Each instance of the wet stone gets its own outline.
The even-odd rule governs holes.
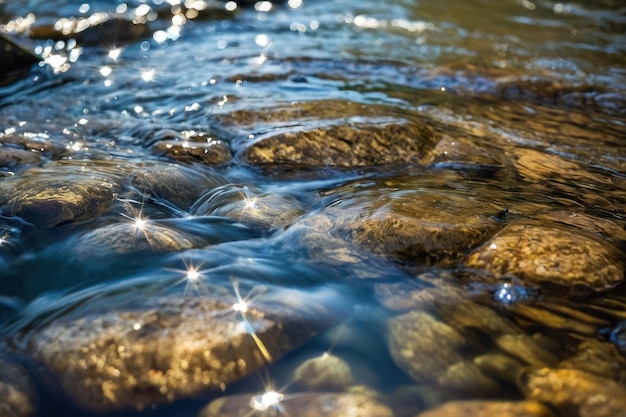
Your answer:
[[[471,417],[484,416],[511,417],[555,417],[549,408],[539,402],[529,401],[512,402],[504,401],[487,401],[475,400],[473,401],[458,401],[450,402],[419,414],[415,417]]]
[[[481,372],[479,368],[470,361],[466,360],[463,353],[471,349],[470,342],[458,331],[427,313],[413,311],[390,319],[388,325],[388,338],[391,356],[398,367],[404,371],[418,383],[432,383],[441,388],[446,388],[459,392],[475,395],[492,395],[498,392],[500,388],[498,383]]]
[[[504,153],[493,147],[481,146],[468,138],[455,138],[446,136],[440,140],[434,148],[425,157],[422,162],[440,168],[450,168],[481,173],[486,175],[491,174],[495,174],[504,169],[507,164],[507,159]]]
[[[570,369],[554,369],[544,368],[529,372],[521,378],[520,383],[528,398],[545,404],[556,410],[562,416],[595,417],[626,417],[626,386],[617,382],[600,377],[583,371]]]
[[[288,227],[307,211],[305,205],[291,196],[272,193],[262,193],[250,187],[235,184],[231,184],[216,188],[203,195],[191,209],[191,214],[198,216],[221,216],[230,218],[237,221],[261,226],[265,228]]]
[[[197,396],[222,389],[231,383],[255,372],[263,365],[274,362],[286,353],[298,347],[335,320],[324,303],[310,294],[305,295],[292,291],[282,290],[268,305],[257,299],[243,312],[234,308],[235,297],[230,305],[226,298],[190,297],[181,298],[137,297],[130,301],[104,301],[99,304],[83,306],[37,330],[29,335],[27,348],[31,355],[42,364],[50,375],[51,390],[62,389],[65,395],[82,407],[96,411],[106,411],[129,408],[143,409],[151,405]],[[293,301],[299,299],[297,307],[282,303],[283,296]]]
[[[302,363],[294,372],[294,379],[300,387],[313,391],[343,391],[348,389],[353,383],[352,373],[349,365],[338,357],[331,354],[326,354],[309,359]]]
[[[232,158],[232,156],[229,145],[225,142],[218,139],[212,139],[203,141],[188,141],[166,140],[156,142],[152,147],[153,154],[161,154],[178,161],[185,162],[196,162],[208,165],[219,165],[229,162]]]
[[[22,167],[29,165],[34,165],[39,164],[41,160],[41,156],[37,153],[24,150],[0,147],[0,168],[10,168],[10,169]]]
[[[106,260],[109,256],[120,255],[149,255],[155,253],[177,252],[201,246],[205,243],[198,239],[184,234],[173,229],[161,226],[150,221],[139,220],[140,224],[129,222],[104,226],[79,236],[72,244],[77,259],[92,261],[99,260]]]
[[[617,346],[612,344],[592,339],[581,342],[578,346],[576,354],[573,356],[560,362],[557,366],[560,368],[581,370],[582,371],[626,384],[626,360],[622,355]]]
[[[415,264],[426,264],[449,265],[461,260],[470,250],[484,242],[500,226],[490,218],[490,213],[496,211],[494,207],[463,196],[448,195],[428,192],[405,192],[391,198],[373,198],[365,207],[349,208],[344,211],[333,228],[336,234],[377,254],[386,255]]]
[[[279,415],[306,417],[317,417],[321,416],[334,417],[393,417],[394,413],[389,407],[368,396],[357,394],[344,393],[340,394],[326,393],[294,394],[294,395],[275,393],[261,394],[255,395],[239,395],[217,399],[201,410],[197,417],[230,417],[235,416],[258,417],[273,417]],[[281,399],[276,404],[268,405],[270,399]]]
[[[525,285],[538,286],[547,292],[556,291],[561,294],[577,295],[606,290],[619,285],[624,279],[624,254],[610,243],[594,235],[575,228],[555,225],[542,225],[531,222],[512,223],[470,255],[466,263],[468,267],[489,271],[492,277],[481,277],[494,283],[503,276],[514,276]]]
[[[487,375],[499,381],[502,381],[514,385],[519,379],[519,377],[525,368],[524,365],[515,359],[507,355],[500,353],[488,353],[474,358],[474,362],[479,368],[483,372]]]
[[[258,137],[245,144],[239,156],[246,162],[257,165],[270,164],[285,164],[303,166],[322,166],[355,167],[402,163],[417,162],[434,144],[436,140],[434,132],[427,125],[414,122],[399,121],[383,124],[373,124],[355,123],[319,128],[307,131],[292,131],[264,137]]]
[[[208,190],[215,188],[226,183],[226,180],[217,175],[202,171],[193,167],[187,167],[167,164],[149,166],[136,170],[129,175],[128,180],[131,187],[141,194],[163,200],[170,203],[183,210],[188,210],[200,196]]]
[[[97,179],[86,178],[63,181],[58,181],[42,179],[34,179],[30,178],[17,178],[11,182],[3,182],[3,194],[0,199],[3,205],[2,214],[8,216],[17,216],[41,228],[52,228],[62,224],[86,221],[94,219],[110,206],[113,200],[113,195],[110,184]]]
[[[10,362],[0,357],[0,416],[5,417],[26,417],[35,415],[35,390],[34,385],[26,369],[19,365]]]

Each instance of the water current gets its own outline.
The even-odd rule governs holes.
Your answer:
[[[348,416],[479,415],[456,413],[468,399],[486,415],[505,415],[495,404],[511,407],[513,416],[615,415],[626,408],[625,256],[626,246],[626,8],[622,1],[464,0],[316,0],[237,2],[178,1],[0,0],[0,30],[43,59],[21,77],[0,85],[0,374],[0,402],[15,404],[5,415]],[[541,386],[544,376],[559,379],[559,388]],[[114,30],[100,31],[97,24],[109,20]]]

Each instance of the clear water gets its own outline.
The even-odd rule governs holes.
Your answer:
[[[152,22],[154,35],[123,46],[84,46],[21,37],[22,43],[45,56],[47,62],[20,81],[0,88],[0,133],[49,141],[63,151],[59,160],[49,161],[37,170],[62,181],[77,175],[120,180],[135,166],[163,159],[149,151],[153,133],[163,130],[209,132],[235,148],[250,135],[261,135],[277,127],[263,123],[228,128],[222,121],[237,110],[261,111],[287,103],[340,100],[387,107],[396,116],[424,118],[434,127],[453,136],[465,135],[513,154],[522,148],[557,156],[578,167],[578,178],[536,177],[521,178],[505,170],[494,176],[467,176],[453,166],[307,170],[261,169],[235,161],[223,167],[196,169],[224,177],[225,182],[255,187],[259,192],[294,197],[304,209],[303,219],[336,203],[365,208],[372,196],[385,195],[398,199],[407,190],[442,191],[514,210],[573,210],[626,225],[626,109],[626,9],[621,1],[584,1],[561,3],[549,1],[408,1],[304,0],[270,7],[266,1],[244,9],[229,19],[189,19],[175,30],[164,19]],[[377,389],[387,393],[410,380],[393,366],[378,366],[390,361],[381,329],[386,314],[374,295],[374,283],[415,283],[415,274],[389,261],[371,257],[363,250],[358,263],[314,259],[302,244],[299,227],[272,230],[218,216],[192,216],[136,192],[92,222],[45,231],[37,230],[15,218],[0,218],[3,239],[0,248],[0,322],[5,333],[34,328],[77,304],[122,294],[181,294],[215,291],[233,295],[231,277],[237,277],[244,293],[263,286],[279,294],[282,287],[313,293],[324,287],[333,290],[351,310],[344,334],[323,334],[304,348],[310,352],[323,352],[332,346],[345,357],[379,373]],[[210,243],[206,247],[162,255],[147,254],[135,260],[84,259],[76,249],[78,236],[100,226],[126,221],[138,214],[150,221],[201,237]],[[34,12],[40,24],[68,16],[90,15],[119,6],[121,2],[19,1],[0,3],[5,23]],[[207,400],[182,402],[149,413],[194,415]],[[296,352],[269,370],[274,378],[288,380],[290,366],[306,354]],[[201,281],[192,285],[184,278],[190,265],[200,269]],[[259,381],[254,377],[228,390],[245,393]],[[558,99],[543,82],[560,86],[571,95]],[[50,398],[51,408],[43,407],[43,415],[54,415],[60,405]],[[311,118],[297,121],[304,129],[324,122]],[[583,100],[580,91],[594,98],[595,105]],[[5,170],[8,175],[27,176],[27,172]],[[421,264],[420,273],[439,271]],[[138,1],[127,5],[129,11],[145,3]]]

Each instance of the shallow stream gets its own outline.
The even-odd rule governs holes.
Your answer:
[[[0,30],[44,59],[21,78],[0,86],[0,369],[0,391],[10,415],[397,416],[477,415],[546,416],[615,416],[626,408],[626,291],[626,9],[621,1],[528,1],[290,0],[286,2],[122,1],[0,1]],[[113,30],[98,30],[98,22],[111,19]]]

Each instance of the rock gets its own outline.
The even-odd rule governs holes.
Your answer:
[[[301,387],[313,391],[346,391],[353,383],[353,379],[351,370],[349,365],[338,357],[331,354],[324,353],[323,355],[309,359],[302,363],[294,372],[294,381]]]
[[[112,185],[96,178],[74,178],[63,181],[53,179],[15,178],[15,181],[2,183],[3,194],[0,198],[2,205],[2,214],[6,216],[17,216],[41,228],[49,229],[62,224],[86,221],[94,219],[110,206],[113,200]]]
[[[576,355],[562,361],[558,364],[558,368],[575,369],[626,384],[626,361],[616,345],[592,339],[582,341],[578,346]]]
[[[450,168],[462,170],[468,172],[476,172],[484,175],[495,174],[504,169],[508,162],[504,153],[493,147],[481,146],[468,138],[453,138],[445,135],[437,144],[425,157],[422,162],[438,168]]]
[[[534,323],[541,326],[563,331],[576,333],[580,335],[594,337],[597,333],[599,326],[582,322],[576,319],[557,314],[546,309],[527,304],[519,303],[511,306],[510,310],[515,316]]]
[[[128,181],[131,187],[141,194],[146,196],[164,200],[174,205],[183,210],[188,210],[203,193],[226,183],[226,180],[217,175],[206,173],[198,169],[178,165],[166,164],[157,164],[138,169],[131,173],[128,177]]]
[[[337,125],[305,131],[294,131],[257,137],[244,144],[244,148],[240,152],[241,159],[254,165],[273,164],[285,164],[303,166],[325,166],[354,167],[417,162],[435,142],[435,134],[429,126],[415,122],[396,121],[382,124],[364,123],[356,123]]]
[[[447,388],[472,395],[492,395],[498,392],[500,388],[496,382],[482,373],[478,367],[466,359],[462,354],[471,348],[471,344],[461,333],[427,313],[413,311],[390,319],[388,325],[388,338],[391,356],[398,367],[408,374],[418,383],[433,383],[442,388]]]
[[[518,359],[524,363],[533,366],[539,367],[556,365],[559,362],[557,356],[542,346],[533,338],[525,334],[519,334],[515,335],[507,334],[494,339],[495,343],[500,350]]]
[[[388,406],[384,405],[372,398],[364,395],[343,393],[339,394],[324,393],[316,394],[304,394],[290,395],[270,392],[265,394],[251,395],[241,395],[219,398],[201,410],[197,417],[230,417],[235,416],[258,417],[270,417],[280,415],[304,417],[317,417],[321,416],[334,417],[393,417],[394,413]]]
[[[467,267],[485,270],[491,273],[491,277],[482,278],[494,283],[504,276],[514,276],[525,285],[541,287],[546,292],[554,291],[558,294],[577,295],[606,290],[619,285],[624,279],[624,254],[611,244],[593,235],[578,229],[556,225],[543,225],[532,222],[517,222],[507,226],[499,233],[469,256],[466,263]]]
[[[201,246],[204,242],[170,228],[164,227],[150,221],[140,220],[139,223],[135,222],[120,223],[104,226],[79,236],[72,244],[77,259],[83,259],[91,262],[97,260],[105,260],[111,256],[122,255],[138,256],[169,252],[176,252]]]
[[[467,417],[486,416],[509,417],[555,417],[549,408],[538,402],[530,401],[511,402],[507,401],[485,401],[475,400],[473,401],[454,401],[426,411],[419,414],[415,417]]]
[[[31,66],[40,61],[40,58],[20,46],[4,35],[0,33],[0,52],[2,56],[2,61],[0,65],[0,84],[6,81],[5,78],[9,75],[28,70]]]
[[[500,226],[488,216],[495,209],[488,204],[461,196],[432,192],[398,192],[397,195],[374,196],[362,206],[347,209],[342,212],[331,232],[378,254],[387,255],[412,264],[443,265],[450,265],[464,258],[467,252],[484,242]]]
[[[5,417],[27,417],[35,415],[35,390],[34,385],[27,371],[21,366],[10,362],[0,357],[0,416]]]
[[[39,164],[41,160],[41,156],[37,153],[19,149],[15,149],[0,147],[0,168],[18,168],[23,167],[27,165],[32,165]]]
[[[198,216],[221,216],[230,218],[240,222],[255,224],[265,228],[286,227],[290,226],[296,219],[304,214],[306,209],[303,203],[288,195],[272,194],[261,193],[251,187],[234,184],[230,184],[210,191],[201,197],[191,209],[191,214]]]
[[[189,140],[191,141],[164,140],[156,142],[152,147],[153,153],[162,154],[177,161],[188,162],[198,162],[207,165],[219,165],[228,162],[233,158],[229,147],[227,143],[218,139],[208,139],[204,141]]]
[[[332,303],[332,294],[299,293],[293,290],[278,290],[273,294],[265,294],[262,301],[258,297],[243,310],[237,299],[200,297],[169,298],[151,295],[129,297],[88,303],[51,322],[29,335],[27,349],[34,358],[40,362],[51,376],[52,389],[61,388],[68,397],[84,408],[100,412],[129,408],[143,409],[155,404],[196,397],[211,391],[223,390],[228,385],[257,371],[261,366],[273,362],[310,339],[319,330],[340,318],[336,307],[331,314],[326,303]]]
[[[529,372],[521,378],[520,383],[522,389],[528,398],[545,404],[556,410],[561,416],[594,417],[626,417],[626,386],[610,380],[582,371],[570,369],[556,369],[544,368]]]
[[[626,242],[626,226],[621,226],[615,222],[610,220],[588,215],[587,214],[560,210],[562,211],[552,211],[538,214],[534,217],[537,219],[559,222],[567,225],[574,226],[613,240],[618,245],[622,242]]]
[[[525,368],[519,361],[501,353],[488,353],[474,358],[474,362],[479,368],[483,372],[487,375],[499,381],[502,381],[514,385],[519,379],[519,377]]]

